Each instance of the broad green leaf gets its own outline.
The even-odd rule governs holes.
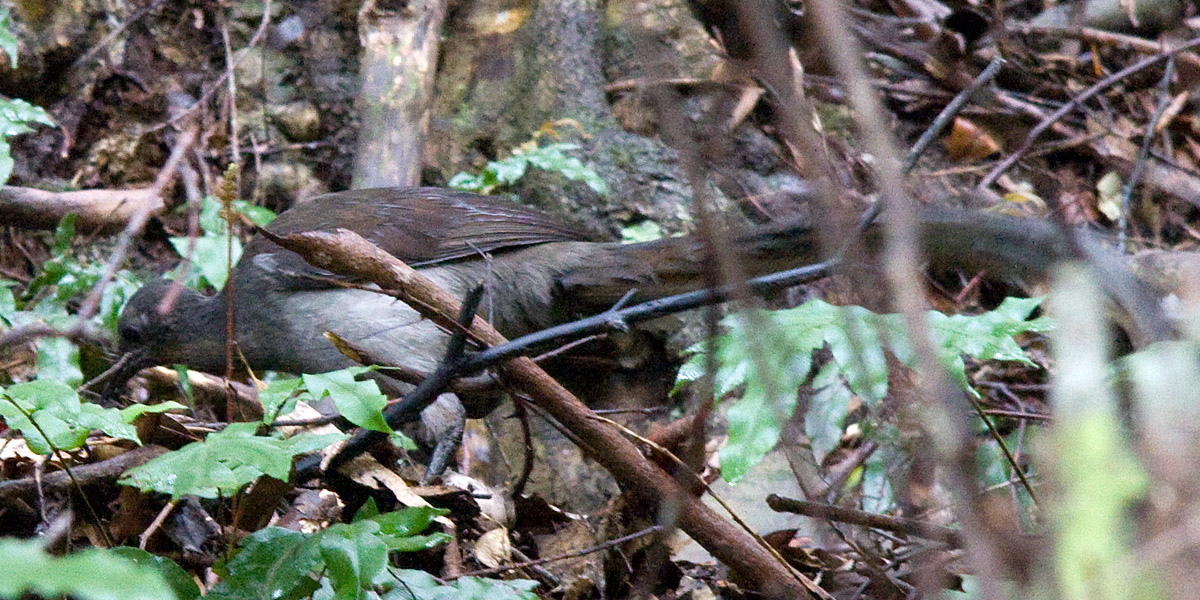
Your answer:
[[[259,227],[264,227],[270,224],[277,216],[275,212],[267,208],[251,204],[243,200],[235,200],[233,203],[233,209],[245,216],[252,222]]]
[[[343,434],[313,435],[301,435],[286,439],[256,435],[258,423],[233,423],[220,432],[209,435],[204,441],[190,444],[177,451],[160,456],[125,473],[121,480],[122,484],[170,495],[175,499],[185,495],[195,495],[206,498],[233,495],[244,486],[264,474],[286,482],[289,476],[294,456],[345,438]]]
[[[176,596],[163,577],[161,569],[136,563],[109,551],[89,550],[60,557],[50,555],[36,542],[11,539],[0,539],[0,580],[0,598],[18,598],[30,593],[45,597],[60,597],[69,596],[86,600],[176,600]]]
[[[413,535],[422,532],[431,525],[436,517],[449,514],[449,510],[425,506],[423,507],[411,507],[392,512],[356,515],[356,521],[372,521],[378,524],[382,533],[389,535]]]
[[[842,381],[836,364],[831,362],[822,367],[814,378],[811,386],[818,391],[810,399],[810,407],[805,416],[805,433],[809,436],[814,457],[818,463],[841,441],[853,393]]]
[[[124,546],[111,549],[113,554],[143,568],[155,570],[162,576],[165,582],[171,589],[176,600],[194,600],[201,597],[200,591],[194,579],[181,567],[170,559],[152,554],[142,549]]]
[[[20,99],[6,99],[0,98],[0,186],[8,181],[15,163],[11,155],[11,146],[7,138],[33,131],[29,124],[36,123],[47,125],[54,125],[53,121],[45,110]],[[8,33],[7,28],[0,27],[0,47],[7,53],[10,49],[5,40],[10,38],[3,37]],[[11,48],[10,56],[15,63],[15,54],[16,50],[14,44]],[[6,13],[3,19],[7,19]]]
[[[416,535],[425,530],[437,516],[448,514],[448,510],[429,507],[410,507],[403,510],[364,517],[361,521],[372,521],[379,526],[377,536],[390,550],[410,552],[428,549],[448,542],[451,538],[445,533],[436,533],[429,535]]]
[[[37,372],[40,379],[59,381],[69,386],[76,386],[82,383],[83,377],[79,362],[80,356],[78,346],[66,338],[51,337],[38,340],[37,345]]]
[[[537,587],[538,582],[527,580],[501,580],[470,577],[460,577],[447,585],[439,582],[429,574],[422,571],[403,569],[391,570],[399,581],[391,584],[391,588],[383,596],[384,600],[535,600],[540,597],[531,591]]]
[[[143,414],[152,414],[161,413],[173,410],[187,410],[188,407],[174,401],[167,401],[156,404],[134,404],[123,409],[120,409],[120,415],[122,420],[127,423],[131,423]]]
[[[230,267],[238,262],[243,252],[241,241],[234,237],[231,244],[227,233],[228,227],[221,215],[221,203],[209,195],[202,200],[199,218],[199,224],[203,233],[195,239],[194,249],[190,255],[196,268],[207,283],[217,290],[222,289],[227,280]],[[269,224],[276,216],[273,211],[238,200],[233,203],[234,210],[243,214],[256,224],[262,226]],[[180,256],[188,257],[192,243],[189,237],[185,236],[170,237],[172,246]]]
[[[34,131],[28,124],[33,123],[49,126],[53,126],[54,122],[48,113],[42,108],[20,99],[10,99],[6,100],[0,99],[0,139]]]
[[[264,413],[261,422],[270,423],[279,417],[292,411],[301,397],[309,398],[308,394],[300,393],[303,382],[301,378],[288,378],[268,383],[266,389],[259,393],[259,399],[263,407]]]
[[[364,591],[374,584],[382,582],[387,575],[387,546],[375,535],[379,530],[378,524],[371,521],[365,521],[347,525],[341,524],[330,527],[321,534],[318,547],[326,568],[325,572],[335,593],[335,598],[353,599],[363,597]]]
[[[240,549],[231,560],[217,569],[223,579],[209,591],[205,598],[220,599],[289,598],[301,590],[311,592],[317,582],[309,575],[320,569],[322,561],[313,535],[276,527],[265,527],[241,541]]]
[[[328,394],[340,413],[357,426],[386,433],[392,432],[382,414],[382,410],[386,407],[387,399],[380,391],[376,382],[372,380],[360,381],[355,380],[353,372],[348,369],[321,374],[306,374],[302,376],[306,387],[315,399],[319,400]]]
[[[10,427],[20,430],[30,448],[41,454],[48,454],[56,448],[62,450],[73,450],[81,447],[92,429],[99,429],[112,436],[137,441],[136,431],[123,420],[118,409],[104,408],[91,403],[81,403],[78,395],[73,388],[60,381],[39,379],[34,381],[10,386],[0,394],[0,412]],[[25,414],[32,415],[33,423]]]
[[[229,238],[222,234],[206,234],[195,238],[194,248],[190,254],[194,266],[208,284],[218,290],[222,289],[227,280],[231,266],[237,263],[242,253],[242,247],[239,240],[233,238],[231,247]],[[183,236],[169,238],[170,243],[180,256],[187,257],[192,246],[190,238]]]

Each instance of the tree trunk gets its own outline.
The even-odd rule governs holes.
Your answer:
[[[359,28],[363,46],[360,68],[360,88],[359,101],[362,123],[359,134],[352,184],[355,188],[416,185],[420,184],[425,138],[428,126],[441,29],[447,10],[445,0],[408,1],[403,8],[389,10],[370,0],[359,13]]]

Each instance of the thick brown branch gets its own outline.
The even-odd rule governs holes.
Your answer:
[[[12,186],[0,187],[0,224],[26,229],[53,229],[64,216],[73,213],[79,215],[78,225],[81,230],[109,232],[121,230],[132,217],[149,204],[149,215],[160,214],[166,208],[156,186],[126,190],[86,190],[62,192],[53,192],[31,188]]]
[[[812,596],[804,581],[753,538],[681,488],[673,478],[647,460],[632,442],[597,418],[593,412],[528,358],[517,358],[501,366],[500,370],[514,386],[525,392],[532,401],[578,437],[586,451],[609,471],[625,490],[657,505],[672,505],[676,507],[680,527],[715,556],[735,570],[748,582],[754,582],[760,592],[770,598],[806,598]],[[459,301],[414,270],[352,232],[341,230],[335,233],[304,233],[273,239],[285,247],[302,255],[315,266],[368,279],[386,289],[397,290],[412,297],[414,307],[435,307],[435,311],[419,308],[426,317],[441,321],[454,321],[448,316],[459,313]],[[481,318],[476,316],[471,331],[472,337],[491,345],[503,344],[506,339]]]

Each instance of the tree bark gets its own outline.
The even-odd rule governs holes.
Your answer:
[[[386,9],[374,0],[369,0],[359,14],[359,25],[363,48],[360,70],[361,87],[359,97],[362,123],[359,134],[352,185],[357,188],[419,185],[421,177],[424,144],[429,122],[434,80],[440,44],[439,37],[447,10],[445,0],[415,0],[398,9]]]
[[[125,190],[83,190],[57,193],[33,188],[14,186],[2,186],[0,190],[0,224],[25,229],[54,229],[59,221],[68,214],[74,213],[79,216],[78,228],[82,231],[114,232],[122,229],[131,217],[146,203],[156,204],[150,209],[150,215],[162,214],[165,208],[159,189],[153,186],[144,188]]]

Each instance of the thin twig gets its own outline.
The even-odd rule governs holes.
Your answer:
[[[969,397],[970,404],[978,416],[984,423],[989,433],[1000,449],[1006,461],[1018,478],[1034,505],[1040,505],[1032,485],[1014,455],[1009,449],[1006,442],[991,420],[985,413],[981,406],[973,397]]]
[[[463,573],[450,579],[466,576],[479,577],[490,576],[509,571],[533,567],[548,563],[571,559],[602,551],[650,534],[659,532],[664,528],[660,525],[654,525],[636,532],[579,550],[554,556],[541,558],[533,560]]]
[[[145,133],[153,132],[173,124],[190,115],[206,104],[225,82],[231,71],[226,69],[212,85],[205,90],[197,101],[186,109],[174,115],[166,121],[149,128]],[[255,47],[264,35],[270,22],[270,16],[272,0],[264,0],[262,18],[257,29],[245,47],[239,51],[239,55],[234,63],[234,70],[250,55],[249,50]]]
[[[1029,132],[1019,148],[1003,160],[978,184],[977,189],[983,189],[989,187],[1006,171],[1013,166],[1047,129],[1086,101],[1132,74],[1155,65],[1178,53],[1200,46],[1200,37],[1193,39],[1182,45],[1142,60],[1106,77],[1074,97],[1039,123]]]
[[[914,168],[918,159],[935,139],[956,116],[976,92],[994,78],[1006,62],[999,53],[985,69],[943,109],[909,151],[901,171],[906,174]]]
[[[1094,43],[1128,48],[1144,54],[1155,54],[1162,51],[1161,43],[1140,37],[1086,27],[1022,24],[1005,26],[1024,35],[1036,34],[1051,37],[1055,39],[1064,38],[1072,38]],[[1200,58],[1194,54],[1189,53],[1180,55],[1180,59],[1195,68],[1200,68]]]
[[[1146,125],[1138,155],[1131,173],[1123,191],[1118,224],[1118,247],[1122,252],[1126,251],[1126,240],[1128,232],[1128,217],[1131,206],[1132,196],[1145,171],[1149,153],[1153,140],[1156,136],[1155,132],[1158,122],[1170,104],[1171,98],[1169,90],[1171,80],[1174,74],[1174,57],[1170,57],[1167,61],[1162,78],[1159,85],[1159,97],[1155,112]]]
[[[101,50],[105,49],[110,44],[129,27],[165,2],[165,0],[153,0],[150,4],[136,11],[125,21],[108,34],[72,63],[70,70],[77,70],[88,64],[94,56]]]
[[[766,498],[768,506],[778,512],[787,512],[814,518],[823,519],[916,536],[957,546],[962,546],[961,533],[951,529],[921,521],[888,516],[858,510],[787,498],[772,494]]]

